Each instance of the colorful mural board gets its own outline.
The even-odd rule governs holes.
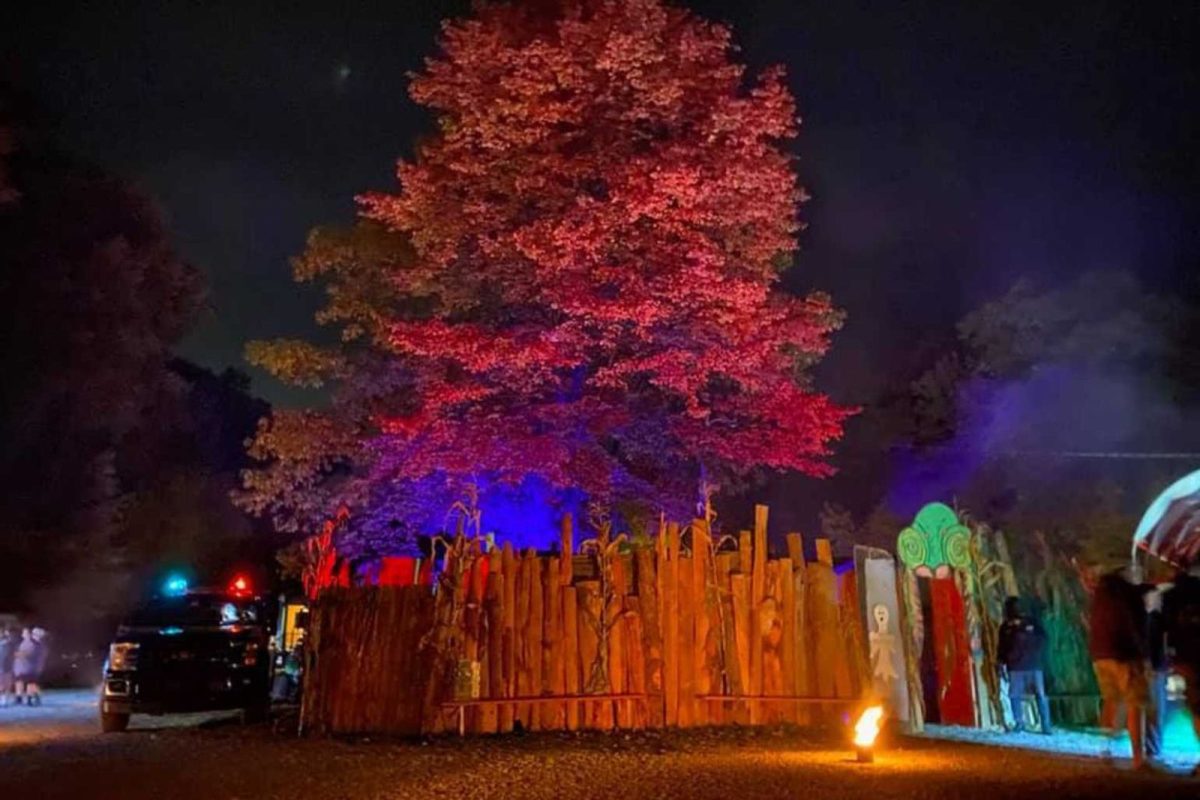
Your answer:
[[[871,548],[857,547],[855,551],[856,574],[860,576],[862,611],[867,634],[868,656],[873,696],[884,702],[890,717],[907,722],[909,718],[909,701],[899,596],[897,590],[895,561],[889,553]]]

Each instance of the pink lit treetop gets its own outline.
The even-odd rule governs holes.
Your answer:
[[[282,509],[289,486],[311,479],[319,458],[296,471],[290,448],[322,453],[305,432],[340,440],[358,501],[367,505],[395,486],[414,493],[430,477],[486,476],[491,481],[518,483],[532,475],[603,501],[633,498],[656,506],[691,504],[702,481],[710,487],[761,468],[827,475],[829,450],[849,412],[811,388],[805,372],[824,352],[841,317],[824,294],[796,297],[778,289],[778,280],[796,248],[797,208],[804,198],[785,145],[796,133],[796,106],[777,68],[749,81],[732,57],[731,31],[655,0],[570,0],[560,3],[484,4],[471,19],[445,24],[440,51],[412,81],[411,96],[437,117],[438,133],[420,145],[415,161],[399,163],[397,193],[363,195],[361,235],[403,238],[403,257],[342,252],[300,278],[326,277],[332,302],[324,317],[344,325],[344,344],[332,350],[292,342],[258,346],[257,360],[292,380],[336,379],[341,388],[331,412],[279,418],[260,434],[257,454],[292,472],[289,479],[258,478],[258,509]]]

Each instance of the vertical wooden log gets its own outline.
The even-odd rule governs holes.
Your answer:
[[[657,567],[660,573],[666,561],[668,546],[667,523],[663,517],[660,517],[658,530],[654,541],[656,562]]]
[[[625,598],[626,610],[626,644],[628,691],[637,694],[645,694],[647,690],[646,682],[647,672],[645,652],[644,616],[642,612],[642,602],[644,598],[634,595],[630,595]],[[632,728],[643,729],[648,725],[648,710],[649,698],[643,702],[635,702],[631,704],[631,712]]]
[[[802,570],[805,566],[805,559],[803,549],[803,541],[801,533],[791,532],[786,535],[788,555],[792,565],[793,570]]]
[[[626,678],[625,645],[625,618],[624,602],[628,589],[624,559],[618,554],[614,554],[611,560],[611,584],[606,617],[609,628],[608,641],[609,690],[614,693],[625,693],[628,689]],[[632,727],[631,705],[627,702],[619,701],[615,703],[615,722],[618,727],[626,729]]]
[[[778,578],[779,582],[779,609],[781,621],[782,640],[780,653],[782,670],[781,694],[794,694],[795,684],[797,631],[796,624],[795,590],[791,558],[779,560]],[[791,722],[797,722],[795,711],[799,704],[789,707],[784,717]]]
[[[835,592],[835,579],[832,567],[831,550],[826,540],[817,540],[817,561],[807,566],[807,603],[808,621],[811,627],[810,635],[813,643],[813,687],[815,695],[821,697],[836,697],[837,677],[840,643]]]
[[[738,664],[731,581],[731,574],[736,557],[735,553],[721,553],[716,556],[716,572],[715,579],[718,602],[720,606],[717,631],[719,639],[719,665],[723,670],[723,674],[717,674],[717,682],[713,684],[714,693],[735,694],[741,693],[741,678]],[[714,724],[724,724],[733,719],[734,710],[728,703],[714,703],[709,707],[710,721]]]
[[[486,641],[482,638],[484,634],[484,608],[483,604],[485,587],[484,568],[486,556],[481,553],[478,540],[473,540],[467,544],[471,559],[471,567],[466,577],[468,582],[466,604],[463,618],[465,627],[464,638],[464,656],[466,660],[479,664],[480,696],[483,696],[484,665],[481,656],[486,647]],[[467,724],[470,731],[479,733],[482,725],[480,709],[470,709],[471,713],[466,715]]]
[[[766,564],[767,590],[762,606],[763,652],[764,675],[763,682],[763,695],[768,696],[779,696],[785,694],[783,676],[783,644],[782,591],[780,577],[782,563],[778,560],[771,560]],[[772,703],[764,709],[764,716],[767,721],[773,724],[783,721],[788,707]]]
[[[494,550],[488,555],[489,565],[485,595],[486,622],[488,639],[487,650],[487,668],[486,696],[491,699],[504,697],[503,672],[503,613],[502,609],[504,576],[500,551]],[[481,733],[495,733],[499,728],[499,708],[495,706],[486,706],[482,709],[481,720]]]
[[[753,567],[753,534],[747,530],[741,530],[738,536],[738,553],[737,570],[741,573],[748,576],[752,573]]]
[[[658,610],[658,571],[655,567],[655,552],[648,549],[637,549],[635,553],[637,583],[644,668],[643,691],[647,692],[646,709],[646,725],[652,728],[661,728],[665,725],[663,674],[663,643]]]
[[[529,617],[529,584],[530,572],[527,560],[522,554],[517,554],[515,563],[516,569],[516,620],[514,635],[516,658],[515,687],[514,697],[525,697],[531,694],[528,645]],[[529,723],[530,707],[528,703],[516,703],[514,709],[514,725],[519,724],[521,729],[528,730]]]
[[[817,562],[832,567],[833,563],[833,557],[832,544],[830,540],[821,538],[816,540],[815,545]]]
[[[738,669],[742,682],[741,686],[743,696],[750,696],[750,661],[751,611],[750,578],[747,574],[736,573],[731,575],[732,600]],[[747,724],[750,720],[749,703],[739,703],[735,712],[735,720],[740,724]]]
[[[680,567],[679,560],[679,526],[671,522],[667,527],[666,558],[663,587],[664,667],[666,705],[665,710],[667,726],[679,726],[680,686],[680,656],[679,637],[680,633],[678,592]]]
[[[795,652],[794,691],[797,696],[807,697],[814,695],[810,680],[813,647],[807,623],[807,578],[805,569],[795,569],[792,574],[795,621]],[[809,724],[812,718],[809,707],[798,704],[796,716],[797,724],[804,725]]]
[[[565,513],[561,521],[560,532],[560,565],[559,584],[565,586],[571,584],[573,579],[574,535],[573,530],[573,517],[571,513]]]
[[[565,693],[565,678],[562,654],[561,604],[561,558],[553,557],[547,560],[542,589],[544,598],[544,633],[542,679],[542,693],[553,696]],[[565,726],[565,710],[562,705],[546,703],[541,706],[541,727],[545,730],[562,730]]]
[[[695,724],[696,693],[695,688],[695,666],[694,619],[696,606],[693,582],[694,573],[689,559],[681,559],[678,574],[678,622],[679,686],[678,721],[679,727],[689,727]]]
[[[766,596],[767,510],[765,506],[756,505],[752,559],[751,586],[752,605],[751,610],[750,693],[754,696],[762,696],[764,687],[764,657],[763,648],[765,635],[763,613],[763,604]],[[752,701],[750,706],[751,714],[751,724],[758,724],[761,720],[761,705]]]
[[[502,610],[503,618],[503,670],[502,681],[504,697],[515,697],[517,689],[517,649],[519,644],[517,634],[517,584],[519,580],[518,561],[511,543],[505,542],[502,552],[502,560],[504,579],[502,584],[503,598]],[[500,709],[500,732],[512,731],[516,715],[516,704],[505,704]]]
[[[710,553],[711,539],[707,521],[703,519],[695,519],[692,524],[692,566],[693,652],[693,696],[710,695],[712,683],[710,671],[713,665],[709,644],[709,612],[714,600],[710,597],[708,561]],[[708,701],[694,700],[694,724],[701,726],[708,724],[708,711],[709,705]]]
[[[543,588],[542,562],[533,548],[528,548],[524,558],[524,588],[528,603],[526,623],[525,651],[525,663],[527,694],[533,696],[540,695],[542,686],[543,606]],[[540,706],[530,704],[525,718],[527,730],[540,730]]]
[[[575,587],[577,594],[579,651],[583,694],[603,693],[607,690],[598,677],[598,641],[597,631],[600,619],[601,600],[599,583],[595,581],[581,581]],[[583,728],[599,728],[598,703],[582,704],[584,714]]]
[[[561,588],[561,610],[563,622],[563,651],[565,692],[569,695],[579,695],[581,690],[580,643],[578,629],[578,602],[576,588],[568,585]],[[578,701],[569,701],[566,707],[566,728],[571,731],[578,730],[580,726],[579,705]]]

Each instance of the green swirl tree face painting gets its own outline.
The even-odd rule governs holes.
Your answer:
[[[953,569],[966,569],[969,563],[969,529],[961,523],[952,509],[941,503],[932,503],[923,507],[916,516],[911,526],[902,530],[897,539],[897,552],[902,563],[916,574],[922,576],[947,577]]]

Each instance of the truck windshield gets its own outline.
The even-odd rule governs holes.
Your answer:
[[[252,624],[258,621],[257,610],[253,603],[218,595],[184,595],[184,596],[158,598],[136,609],[125,623],[130,627],[208,627],[225,625]]]

